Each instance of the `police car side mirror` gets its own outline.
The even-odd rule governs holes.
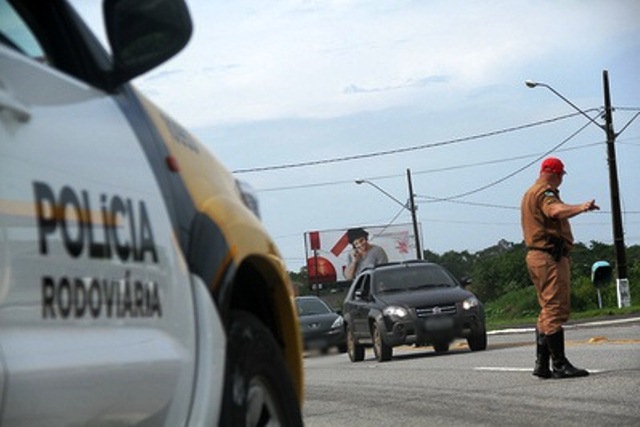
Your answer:
[[[187,7],[183,0],[157,0],[151,1],[129,0],[104,0],[104,15],[106,30],[113,56],[114,68],[111,82],[115,87],[157,66],[176,54],[187,44],[192,32],[192,24]]]

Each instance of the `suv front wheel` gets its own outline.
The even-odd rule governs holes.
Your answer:
[[[349,358],[352,362],[359,362],[364,360],[365,350],[364,346],[357,344],[355,341],[351,327],[347,327],[347,351]]]
[[[473,335],[467,338],[467,342],[469,347],[471,351],[481,351],[487,349],[487,335],[486,330],[482,330],[477,332]]]
[[[372,325],[372,329],[373,345],[375,356],[378,362],[382,362],[391,360],[392,355],[392,347],[387,345],[384,341],[379,327],[375,321]]]

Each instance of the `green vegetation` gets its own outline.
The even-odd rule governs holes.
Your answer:
[[[524,260],[527,250],[523,243],[516,244],[502,240],[496,245],[475,253],[450,251],[441,255],[428,251],[424,251],[425,259],[443,265],[459,278],[471,278],[471,283],[467,288],[475,293],[485,305],[489,330],[501,327],[521,325],[534,325],[539,311],[535,290],[530,281]],[[636,245],[627,248],[626,254],[632,307],[618,309],[615,280],[600,289],[602,308],[598,306],[598,293],[591,281],[591,266],[598,261],[607,261],[615,268],[614,246],[592,241],[588,246],[581,243],[576,244],[572,253],[572,320],[608,316],[625,315],[631,313],[640,313],[640,246]],[[329,301],[336,308],[340,307],[347,283],[325,284],[321,291],[313,291],[309,288],[305,268],[298,273],[290,273],[293,282],[298,284],[299,294],[318,294]]]
[[[583,311],[572,311],[571,318],[569,323],[582,320],[609,319],[615,318],[619,316],[626,316],[631,314],[640,315],[640,304],[635,304],[629,307],[619,308],[615,307],[589,310]],[[487,329],[492,330],[515,327],[524,327],[522,326],[534,327],[537,320],[537,312],[535,315],[510,317],[510,318],[494,315],[487,318]]]

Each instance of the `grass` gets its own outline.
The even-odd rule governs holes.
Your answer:
[[[636,314],[640,316],[640,305],[634,305],[630,307],[618,308],[607,308],[591,310],[579,312],[571,312],[571,321],[580,321],[596,319],[623,317]],[[537,319],[537,315],[517,318],[511,318],[507,319],[496,317],[487,317],[486,323],[487,325],[487,330],[501,329],[510,327],[535,326]]]

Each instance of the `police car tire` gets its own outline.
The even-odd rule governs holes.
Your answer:
[[[244,426],[264,425],[270,421],[275,425],[290,426],[303,426],[299,404],[282,355],[282,351],[269,330],[252,314],[241,311],[231,312],[227,334],[228,338],[223,403],[220,422],[221,426]]]

